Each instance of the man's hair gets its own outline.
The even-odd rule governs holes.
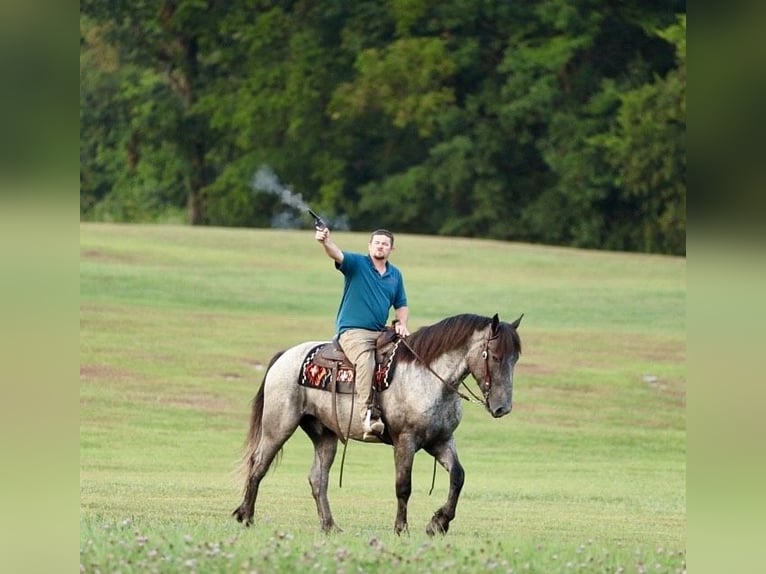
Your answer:
[[[378,229],[374,231],[373,231],[370,236],[370,243],[375,235],[382,235],[388,237],[391,241],[391,245],[393,248],[394,244],[394,237],[393,233],[385,229]]]

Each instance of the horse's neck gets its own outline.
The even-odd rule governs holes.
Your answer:
[[[484,332],[477,331],[471,339],[462,347],[446,353],[433,361],[432,368],[444,378],[449,381],[458,381],[464,379],[472,371],[472,364],[476,369],[477,359],[485,342],[486,336]]]
[[[459,380],[467,376],[469,370],[467,354],[467,349],[455,350],[445,353],[437,358],[431,363],[430,368],[437,374],[446,381],[450,383]]]

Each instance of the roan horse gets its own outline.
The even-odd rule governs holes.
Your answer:
[[[399,345],[395,358],[395,368],[386,390],[379,393],[379,402],[386,429],[380,441],[393,445],[395,461],[395,487],[398,504],[394,527],[397,534],[408,530],[407,507],[411,491],[411,475],[415,453],[423,448],[449,472],[449,493],[446,503],[434,513],[426,530],[428,534],[446,533],[453,518],[464,481],[464,471],[458,459],[453,433],[461,420],[462,408],[459,386],[470,373],[478,383],[486,410],[496,419],[508,414],[512,408],[513,371],[522,349],[517,329],[522,317],[511,323],[471,314],[462,314],[446,318],[430,326],[420,328]],[[298,384],[308,354],[323,342],[305,342],[276,355],[271,362],[253,404],[249,431],[241,468],[244,475],[244,499],[232,515],[247,526],[252,524],[259,485],[277,454],[299,425],[307,434],[315,447],[309,481],[323,531],[341,530],[334,521],[327,497],[330,469],[335,457],[339,440],[363,440],[359,397],[349,394],[336,394]]]

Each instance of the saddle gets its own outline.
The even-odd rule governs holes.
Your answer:
[[[324,344],[311,353],[307,361],[306,375],[312,365],[323,369],[324,381],[321,387],[342,394],[350,394],[354,392],[354,366],[343,351],[335,337],[332,341]],[[393,328],[387,328],[377,337],[375,357],[376,366],[373,378],[373,388],[380,392],[389,387],[392,371],[394,354],[398,345],[397,334]]]

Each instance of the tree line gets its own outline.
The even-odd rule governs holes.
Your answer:
[[[361,230],[387,226],[395,231],[524,241],[602,249],[685,254],[686,170],[686,6],[682,0],[541,0],[525,2],[490,0],[340,0],[334,1],[84,0],[80,1],[80,211],[82,220],[143,221],[184,221],[196,225],[269,227],[287,213],[297,222],[301,215],[278,195],[255,186],[256,174],[266,166],[287,190],[333,221]]]

